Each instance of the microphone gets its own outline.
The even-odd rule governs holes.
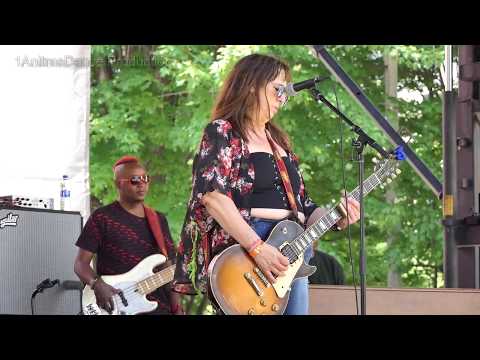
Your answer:
[[[293,96],[297,95],[299,91],[306,89],[310,89],[316,86],[315,85],[315,84],[321,82],[330,78],[329,76],[322,76],[324,77],[317,76],[315,78],[296,83],[292,84],[292,83],[287,84],[286,88],[285,86],[285,91],[288,96]]]
[[[65,290],[83,290],[84,286],[83,286],[82,282],[78,281],[68,280],[61,282],[61,288]]]
[[[48,288],[51,288],[60,283],[59,279],[56,279],[52,281],[48,278],[44,280],[41,283],[36,286],[36,290],[33,292],[32,297],[33,298],[39,293],[43,293],[44,290]]]
[[[43,292],[44,289],[50,288],[58,284],[59,284],[59,279],[56,279],[52,281],[48,278],[44,280],[39,284],[37,285],[36,289],[40,291],[41,292]]]

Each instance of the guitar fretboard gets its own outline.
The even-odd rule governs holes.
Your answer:
[[[322,236],[337,222],[343,217],[336,209],[337,206],[329,210],[319,219],[309,227],[299,236],[290,243],[290,247],[284,248],[283,252],[289,259],[292,264],[313,242]],[[382,181],[388,174],[392,167],[393,166],[384,166],[375,172],[366,179],[363,185],[363,192],[365,196],[382,183]],[[347,194],[348,197],[351,197],[358,201],[360,197],[360,187],[358,186],[353,191]]]
[[[167,283],[173,280],[175,268],[175,264],[161,270],[145,279],[137,283],[137,290],[144,295],[148,294],[152,292]]]

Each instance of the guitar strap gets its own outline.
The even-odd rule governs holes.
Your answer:
[[[164,238],[156,211],[144,205],[144,209],[147,222],[152,232],[160,250],[163,254],[168,260],[168,254],[167,249]]]
[[[281,176],[282,180],[287,196],[290,206],[296,219],[298,220],[299,224],[303,224],[302,223],[299,218],[298,213],[298,209],[295,201],[295,197],[293,191],[286,166],[268,130],[265,130],[267,138],[269,142],[279,171]]]

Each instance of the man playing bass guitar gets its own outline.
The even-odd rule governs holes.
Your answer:
[[[103,281],[102,275],[116,275],[128,272],[144,259],[152,255],[160,253],[168,259],[174,259],[175,249],[171,237],[167,220],[164,215],[144,205],[144,199],[148,192],[150,179],[144,168],[134,156],[124,156],[115,163],[113,167],[115,185],[118,192],[118,200],[110,204],[97,209],[90,217],[76,243],[79,249],[75,262],[74,269],[79,278],[94,291],[97,305],[109,313],[113,312],[115,307],[114,296],[121,291]],[[182,314],[178,293],[171,292],[170,283],[148,294],[147,299],[158,304],[150,314]],[[91,266],[91,260],[96,253],[96,273]],[[155,223],[160,229],[160,237],[154,228]]]

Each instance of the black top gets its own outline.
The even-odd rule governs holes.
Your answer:
[[[332,256],[321,251],[315,250],[314,255],[309,262],[309,264],[317,267],[316,272],[310,276],[308,278],[310,284],[333,285],[344,285],[345,280],[344,277],[344,272],[342,267],[340,263]]]
[[[254,165],[255,175],[253,189],[250,200],[252,208],[261,208],[284,209],[291,210],[281,176],[278,170],[274,156],[272,154],[264,152],[254,152],[250,154],[250,162]],[[282,158],[286,166],[293,192],[295,196],[298,210],[302,208],[297,195],[300,188],[300,178],[297,171],[295,170],[295,166],[287,156]]]
[[[160,252],[156,241],[146,219],[134,215],[125,210],[116,200],[111,204],[97,209],[89,218],[76,243],[78,247],[97,254],[96,266],[98,275],[115,275],[122,274],[130,270],[146,257]],[[146,297],[150,300],[159,302],[155,313],[170,313],[170,303],[169,284],[158,289]],[[169,259],[173,259],[175,254],[174,248],[167,221],[164,215],[157,212],[167,248]]]

